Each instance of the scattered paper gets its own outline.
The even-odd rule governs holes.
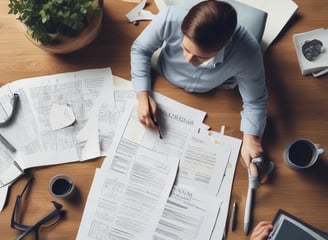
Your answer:
[[[5,186],[0,188],[0,212],[1,212],[5,205],[8,191],[9,185]]]
[[[18,150],[13,154],[5,145],[0,143],[0,187],[1,191],[0,208],[2,208],[7,194],[6,185],[11,186],[19,176],[23,174],[25,168],[58,164],[70,162],[88,160],[100,156],[99,146],[101,143],[98,134],[98,126],[104,119],[98,118],[100,106],[106,105],[108,110],[113,107],[114,97],[112,73],[110,67],[101,69],[92,69],[31,78],[18,80],[7,84],[0,88],[0,103],[6,102],[13,92],[19,94],[20,104],[14,123],[0,129],[0,133]],[[6,114],[0,111],[1,116]]]
[[[130,22],[133,22],[141,20],[152,20],[155,15],[149,11],[142,8],[144,8],[146,4],[146,0],[143,0],[134,8],[129,12],[126,15],[126,16]]]
[[[161,140],[156,131],[151,131],[147,129],[138,121],[135,101],[129,101],[116,129],[109,155],[105,159],[100,169],[97,169],[95,177],[92,184],[79,229],[77,239],[104,239],[108,236],[134,240],[155,238],[172,239],[209,239],[219,215],[221,225],[223,225],[227,216],[225,211],[221,207],[223,203],[222,199],[227,200],[226,207],[229,203],[233,174],[229,174],[236,168],[227,168],[227,161],[236,162],[240,145],[233,147],[227,136],[218,133],[219,137],[214,134],[202,134],[202,132],[209,133],[204,129],[197,133],[196,129],[202,126],[206,113],[182,104],[157,93],[153,94],[159,108],[160,122],[165,137]],[[222,181],[226,182],[227,186],[221,187]],[[179,174],[177,174],[177,166],[179,162]],[[232,147],[235,153],[231,153]],[[229,176],[228,181],[225,176]]]

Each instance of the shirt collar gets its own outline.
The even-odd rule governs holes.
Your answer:
[[[230,45],[230,43],[236,32],[239,27],[239,25],[237,25],[237,26],[234,31],[234,32],[231,37],[228,44],[218,52],[216,56],[214,56],[213,60],[212,58],[208,60],[205,62],[203,63],[207,63],[204,67],[202,63],[200,66],[201,67],[210,68],[214,68],[218,63],[222,63],[224,61],[224,57],[226,48]]]
[[[215,56],[207,60],[201,64],[200,63],[199,67],[204,68],[213,68],[215,67],[217,63],[219,63],[223,62],[224,58],[224,54],[226,47],[225,47],[219,51]]]
[[[218,63],[223,62],[224,58],[224,55],[226,47],[225,47],[219,51],[217,55],[216,55],[213,63],[215,64]]]
[[[215,57],[214,55],[213,57],[212,57],[201,64],[198,66],[203,67],[211,67],[209,66],[213,65]]]

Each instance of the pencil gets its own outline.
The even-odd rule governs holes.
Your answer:
[[[17,151],[16,150],[14,146],[10,143],[8,141],[4,136],[0,134],[0,142],[9,150],[13,153]]]

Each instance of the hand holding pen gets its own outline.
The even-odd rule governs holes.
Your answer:
[[[138,106],[138,117],[140,122],[147,128],[153,129],[154,130],[158,130],[159,134],[159,136],[162,140],[162,136],[157,118],[157,110],[155,101],[150,97],[148,92],[139,92],[138,94],[137,92]]]
[[[160,128],[158,121],[155,117],[155,114],[153,112],[153,108],[151,104],[151,101],[153,101],[149,95],[148,97],[148,102],[149,114],[152,121],[155,126],[157,127],[160,139],[162,139],[163,138],[161,133]]]

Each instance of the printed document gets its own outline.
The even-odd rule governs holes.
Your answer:
[[[176,156],[165,156],[161,154],[155,153],[148,149],[144,148],[137,152],[133,155],[129,154],[121,155],[115,155],[108,169],[97,169],[95,177],[89,193],[88,198],[78,233],[77,239],[81,239],[85,240],[90,239],[149,239],[154,231],[158,219],[161,215],[170,192],[174,181],[179,161]]]
[[[0,117],[2,119],[6,117],[10,111],[10,97],[16,92],[19,96],[19,103],[14,118],[10,124],[4,127],[0,128],[0,133],[9,143],[15,147],[16,152],[11,152],[1,143],[0,148],[4,148],[0,156],[0,187],[9,183],[20,175],[24,169],[32,167],[64,163],[69,162],[86,160],[100,156],[98,129],[98,119],[91,121],[91,119],[98,117],[98,113],[94,114],[95,109],[99,109],[100,104],[106,104],[109,106],[114,106],[114,99],[112,73],[110,68],[103,68],[51,75],[19,80],[8,84],[2,87],[0,91],[1,108]],[[64,127],[61,121],[61,128],[54,130],[50,122],[57,120],[51,119],[51,112],[54,105],[60,109],[65,109],[61,116],[65,117],[65,111],[70,110],[70,124]],[[90,137],[83,142],[79,142],[78,134],[86,128],[93,128],[94,138]],[[85,148],[86,144],[90,144],[95,147]],[[75,117],[72,123],[72,113]]]

